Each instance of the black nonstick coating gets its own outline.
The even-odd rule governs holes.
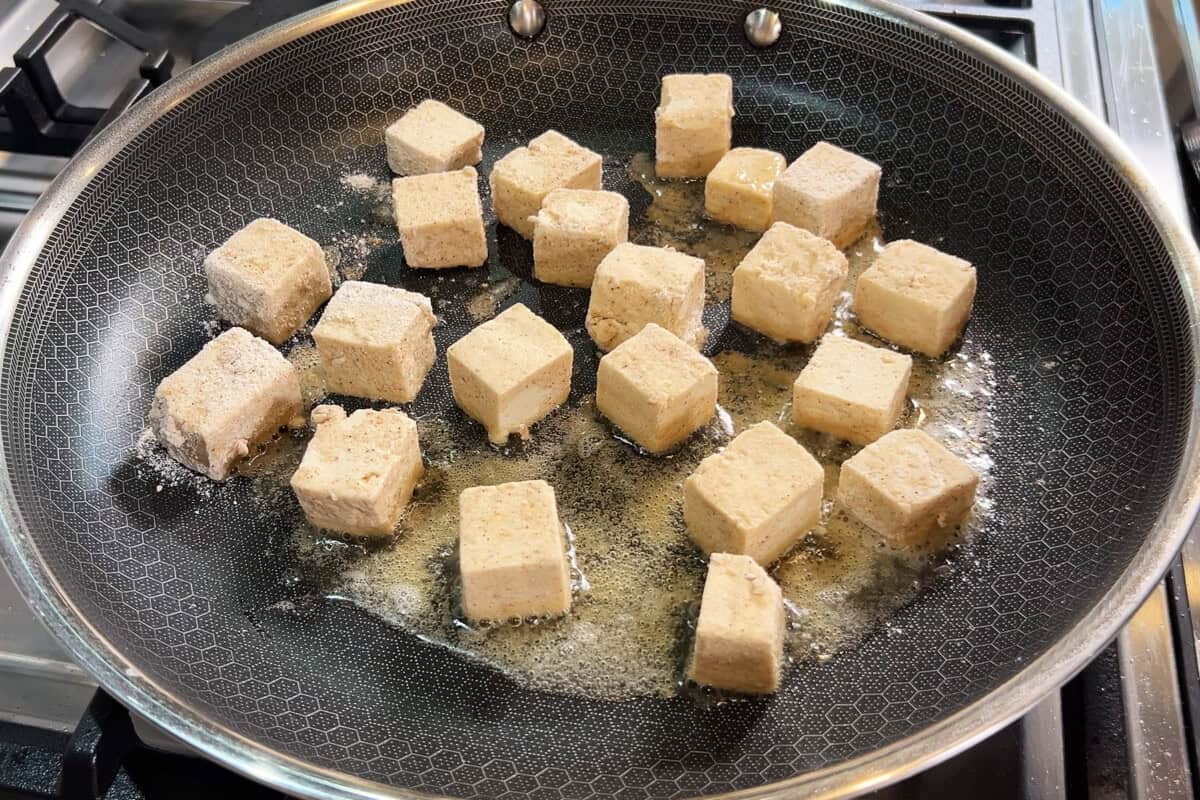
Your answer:
[[[753,787],[860,755],[921,731],[999,686],[1084,618],[1144,543],[1179,468],[1192,398],[1192,354],[1184,296],[1167,252],[1118,171],[1070,124],[1015,81],[933,37],[876,16],[832,6],[780,2],[788,26],[778,47],[759,51],[744,42],[736,9],[698,0],[658,5],[552,2],[549,28],[533,43],[515,39],[503,23],[504,3],[453,1],[400,6],[337,22],[246,63],[175,107],[126,146],[75,201],[45,246],[13,317],[0,379],[5,465],[14,503],[60,586],[87,620],[150,681],[231,730],[309,763],[408,790],[477,798],[697,795]],[[653,150],[653,113],[661,74],[680,71],[729,71],[737,87],[734,141],[795,156],[819,139],[831,139],[885,166],[879,213],[885,237],[947,243],[978,267],[980,284],[970,336],[993,357],[997,378],[994,513],[974,558],[898,614],[893,635],[871,634],[861,646],[791,671],[777,697],[706,709],[683,698],[602,702],[523,689],[495,671],[394,629],[348,603],[299,601],[313,589],[288,545],[298,510],[288,497],[267,509],[242,478],[215,490],[160,485],[134,455],[154,386],[208,340],[202,255],[256,215],[276,216],[329,243],[371,210],[371,201],[347,195],[340,176],[383,163],[382,127],[401,110],[430,95],[451,102],[488,128],[482,174],[503,153],[551,126],[606,155],[606,183],[637,199],[623,175],[629,154]],[[464,302],[443,310],[438,354],[471,326],[464,301],[477,284],[515,274],[522,282],[510,297],[547,316],[578,344],[576,392],[586,392],[595,361],[581,328],[580,295],[529,281],[529,245],[491,225],[491,267],[460,282]],[[406,270],[397,243],[372,254],[366,277],[422,290],[438,277]],[[443,359],[413,411],[452,413]]]

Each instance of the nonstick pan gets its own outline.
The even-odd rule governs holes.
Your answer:
[[[84,667],[126,704],[214,759],[294,794],[316,797],[618,797],[846,795],[880,785],[934,763],[1011,720],[1076,671],[1110,639],[1162,574],[1196,514],[1196,249],[1114,135],[1031,69],[944,24],[885,3],[777,2],[785,30],[775,46],[757,50],[741,32],[748,5],[710,0],[549,0],[546,30],[530,41],[512,35],[503,2],[352,0],[269,29],[204,62],[152,94],[80,152],[29,216],[3,255],[0,488],[5,562],[30,603]],[[629,181],[629,158],[653,150],[653,111],[663,73],[729,71],[737,83],[735,143],[796,154],[826,138],[884,165],[879,221],[884,236],[933,242],[975,263],[981,279],[968,339],[991,359],[993,432],[987,523],[956,565],[861,641],[824,659],[797,659],[775,698],[719,703],[688,695],[590,700],[575,692],[532,689],[465,655],[402,631],[353,604],[312,597],[312,577],[290,543],[298,511],[286,492],[264,501],[253,480],[165,482],[141,462],[146,413],[155,385],[213,335],[200,263],[205,253],[254,216],[277,216],[328,245],[367,224],[374,207],[346,190],[344,177],[361,170],[383,175],[382,127],[427,95],[452,103],[487,126],[483,175],[501,153],[552,127],[606,155],[606,183],[630,196],[636,222],[649,202]],[[595,368],[577,295],[531,281],[528,244],[489,223],[490,266],[448,286],[506,286],[496,305],[521,301],[557,324],[577,346],[573,403],[586,402]],[[433,291],[439,278],[405,269],[398,243],[387,240],[366,259],[367,278]],[[438,352],[471,327],[467,289],[443,288]],[[411,412],[425,421],[456,420],[441,361]],[[708,309],[709,355],[742,346],[721,302]]]

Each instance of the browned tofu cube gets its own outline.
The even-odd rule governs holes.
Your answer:
[[[385,129],[385,140],[389,165],[393,172],[407,176],[452,171],[479,164],[482,158],[482,146],[485,132],[483,127],[468,117],[436,100],[426,99],[400,117]]]
[[[793,390],[793,416],[796,424],[824,432],[856,444],[868,444],[894,429],[904,408],[912,361],[909,356],[835,335],[826,335],[795,382]]]
[[[730,149],[732,137],[732,119],[734,115],[732,78],[726,74],[676,74],[663,76],[661,87],[660,104],[656,110],[656,173],[661,177],[705,177]]]
[[[615,192],[575,189],[556,189],[547,195],[536,217],[533,241],[534,275],[540,281],[559,285],[586,288],[591,287],[597,266],[610,251],[628,239],[629,204],[623,196]]]
[[[402,244],[406,263],[414,268],[479,267],[487,261],[487,245],[476,170],[468,166],[460,170],[398,178],[393,181],[393,199],[395,218]]]
[[[778,690],[782,670],[784,633],[786,621],[781,589],[761,566],[748,556],[715,552],[710,558],[689,670],[689,678],[699,684],[749,694],[769,694]]]
[[[473,330],[450,347],[447,353],[450,380],[454,398],[461,409],[485,427],[492,443],[503,444],[513,432],[527,438],[532,425],[563,403],[569,395],[574,351],[559,331],[522,304],[516,304]]]
[[[394,530],[423,472],[416,422],[397,409],[359,410],[348,416],[338,406],[318,406],[312,415],[316,430],[290,483],[310,523],[314,526],[357,535],[388,535]]]
[[[642,448],[655,455],[666,452],[686,439],[709,420],[715,412],[718,387],[718,372],[710,361],[669,331],[651,323],[602,358],[598,369],[596,402],[599,411]]]
[[[734,270],[731,307],[733,319],[777,341],[811,342],[818,338],[827,328],[848,273],[848,260],[831,242],[783,222],[775,222]]]
[[[783,555],[819,521],[823,489],[824,470],[805,448],[770,422],[761,422],[740,434],[722,451],[707,457],[687,479],[684,488],[684,516],[691,539],[706,553],[724,552],[748,555],[766,567]]]
[[[975,268],[967,261],[910,240],[900,240],[888,244],[872,265],[857,279],[854,307],[861,322],[882,337],[908,349],[933,357],[941,356],[961,335],[970,316],[976,288]]]
[[[705,210],[712,218],[752,231],[764,231],[771,225],[774,182],[787,166],[786,161],[781,154],[768,150],[753,148],[734,148],[723,156],[708,174],[705,183]]]
[[[787,222],[831,241],[840,248],[846,247],[863,234],[875,217],[881,171],[880,166],[857,155],[826,142],[819,142],[799,157],[774,181],[773,220]]]
[[[204,266],[208,282],[208,297],[221,319],[243,328],[276,344],[282,343],[297,332],[331,293],[331,279],[320,244],[275,219],[259,218],[246,225],[205,258]]]
[[[617,246],[602,260],[596,270],[585,324],[589,334],[600,350],[611,350],[641,330],[648,323],[657,324],[697,348],[702,346],[708,334],[702,323],[705,289],[705,264],[703,260],[670,249],[625,243]]]
[[[400,403],[411,402],[417,395],[436,358],[432,329],[436,321],[429,298],[403,289],[367,282],[345,281],[326,308],[312,334],[320,355],[322,376],[329,391],[339,394]]]
[[[535,480],[469,488],[460,494],[459,553],[463,611],[469,619],[495,621],[564,614],[571,609],[570,571],[566,556],[564,531],[558,515],[554,491],[545,481]]]
[[[884,537],[900,545],[914,544],[940,534],[959,524],[973,507],[979,477],[969,465],[923,431],[906,429],[890,432],[842,464],[838,490],[838,502],[847,512]]]
[[[558,132],[550,130],[531,140],[528,146],[515,149],[496,162],[490,176],[492,204],[499,222],[513,229],[526,239],[532,239],[534,234],[534,219],[550,191],[561,188],[600,190],[602,186],[602,159],[600,155],[580,145]]]
[[[169,454],[183,465],[217,480],[226,479],[238,461],[249,453],[252,446],[264,442],[303,411],[298,374],[291,363],[266,342],[239,328],[232,328],[206,344],[201,351],[158,385],[148,416],[156,437]]]

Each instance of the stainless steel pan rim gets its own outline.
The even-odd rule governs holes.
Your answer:
[[[1195,521],[1200,500],[1200,459],[1196,435],[1200,414],[1194,402],[1183,463],[1163,512],[1128,568],[1088,615],[1037,659],[991,693],[921,732],[874,752],[777,783],[722,796],[731,798],[814,797],[853,796],[884,786],[944,760],[1013,721],[1082,668],[1114,636],[1158,582]],[[202,753],[244,775],[295,795],[317,798],[428,797],[316,767],[254,742],[198,713],[133,667],[79,612],[28,541],[15,504],[4,455],[0,451],[0,551],[18,587],[48,628],[91,675],[127,706]],[[24,221],[0,261],[0,349],[5,347],[17,300],[39,253],[61,217],[99,169],[131,139],[180,102],[235,67],[281,45],[346,18],[412,0],[347,0],[280,24],[251,37],[200,64],[168,83],[99,135],[68,166]],[[1122,172],[1135,195],[1146,206],[1174,261],[1186,298],[1195,360],[1200,352],[1200,321],[1195,292],[1200,275],[1200,254],[1187,230],[1116,135],[1074,99],[1030,67],[1005,52],[949,24],[882,0],[825,0],[836,5],[885,17],[934,34],[1015,78],[1076,125]]]

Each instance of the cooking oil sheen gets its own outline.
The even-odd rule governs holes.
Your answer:
[[[811,354],[812,346],[782,346],[761,339],[751,352],[722,351],[712,357],[720,373],[719,414],[678,450],[662,458],[640,454],[600,417],[591,396],[556,411],[534,428],[531,440],[492,448],[479,426],[439,418],[417,418],[427,471],[393,540],[348,542],[301,524],[294,539],[305,563],[329,578],[325,596],[352,601],[408,632],[477,658],[530,687],[608,700],[680,693],[690,631],[703,585],[706,559],[689,542],[682,517],[682,484],[702,459],[722,448],[735,433],[768,419],[799,440],[825,467],[825,499],[820,523],[771,571],[783,590],[789,617],[788,670],[801,670],[873,635],[894,635],[888,617],[949,571],[990,514],[992,361],[967,338],[944,360],[915,357],[904,426],[924,428],[972,464],[982,477],[975,512],[953,539],[917,549],[894,548],[844,514],[834,503],[840,464],[858,448],[791,424],[791,385]],[[573,609],[565,617],[475,624],[461,617],[456,560],[458,495],[469,486],[544,478],[555,488],[561,518],[569,530],[575,592]],[[629,175],[652,196],[644,218],[631,220],[631,241],[669,246],[705,259],[708,303],[728,302],[732,271],[758,238],[703,216],[703,181],[658,181],[649,155],[638,154],[629,162]],[[303,448],[304,434],[287,434],[246,467],[264,500],[282,501]],[[846,250],[851,272],[831,325],[833,332],[886,347],[858,326],[849,304],[854,281],[882,248],[881,233],[876,227]],[[292,352],[309,406],[324,395],[313,354],[299,344]],[[471,302],[482,318],[494,309],[494,294],[483,292]]]

